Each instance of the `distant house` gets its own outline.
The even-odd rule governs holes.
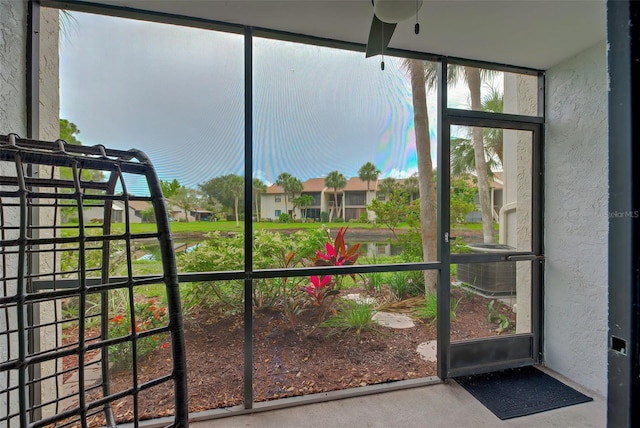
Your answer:
[[[319,221],[321,217],[321,212],[327,210],[326,202],[323,197],[325,189],[323,178],[312,178],[303,182],[303,191],[295,196],[307,195],[313,198],[311,205],[302,209],[296,207],[294,212],[294,201],[291,195],[286,195],[283,188],[275,184],[268,187],[266,193],[260,196],[260,201],[261,208],[260,211],[261,219],[269,221],[277,220],[281,214],[286,213],[296,219],[311,219],[315,221]]]
[[[190,219],[192,218],[193,220],[198,221],[210,221],[212,220],[213,212],[208,210],[200,209],[195,209],[190,211]]]
[[[100,201],[100,204],[88,201],[83,212],[85,222],[89,222],[96,221],[100,222],[104,221],[105,213],[104,207]],[[111,209],[111,223],[123,223],[125,220],[125,206],[123,202],[119,201],[113,201]],[[139,202],[137,201],[129,201],[129,221],[132,223],[142,223],[143,221],[142,216],[136,208],[141,208],[142,204],[136,204],[135,208],[133,202]],[[148,205],[150,205],[147,202],[141,202]]]
[[[147,220],[142,213],[152,207],[152,204],[147,201],[141,201],[133,200],[129,201],[129,205],[134,211],[134,215],[139,218],[143,221],[155,221],[155,219],[151,218]]]
[[[371,191],[367,192],[367,183],[356,177],[348,180],[344,189],[340,189],[337,193],[338,203],[336,207],[333,189],[326,187],[324,178],[312,178],[303,182],[303,190],[300,195],[310,195],[313,199],[311,205],[300,210],[297,206],[294,213],[294,204],[290,194],[286,196],[283,188],[275,184],[268,187],[266,193],[261,195],[260,202],[261,206],[260,213],[262,220],[272,221],[278,219],[282,213],[286,213],[297,219],[309,219],[320,222],[322,212],[327,212],[332,220],[341,215],[345,221],[359,218],[366,212],[368,219],[374,219],[374,214],[367,210],[367,206],[376,196],[376,188],[377,182],[370,182]]]
[[[498,223],[500,215],[503,208],[504,171],[494,171],[489,179],[489,184],[491,192],[491,201],[493,221]],[[476,193],[475,202],[477,210],[466,215],[465,220],[467,222],[473,223],[482,222],[482,216],[480,210],[479,196]],[[468,182],[471,187],[477,187],[475,176],[474,176],[472,181],[471,178]]]
[[[317,221],[321,221],[321,212],[327,208],[323,209],[322,196],[325,189],[324,180],[323,178],[313,178],[305,181],[303,184],[303,191],[301,195],[308,195],[312,197],[313,201],[310,206],[304,208],[301,213],[301,218],[310,219]]]
[[[374,213],[370,212],[367,207],[376,196],[377,181],[371,182],[369,183],[370,191],[367,191],[367,183],[356,176],[348,180],[346,186],[342,190],[344,197],[344,220],[349,221],[355,219],[359,219],[365,214],[369,220],[373,220],[375,218]]]

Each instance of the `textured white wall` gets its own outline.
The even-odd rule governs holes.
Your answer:
[[[26,110],[26,71],[27,19],[26,2],[11,0],[0,0],[0,134],[16,133],[22,137],[27,137]],[[58,36],[59,27],[57,10],[43,9],[41,15],[40,78],[39,131],[41,139],[51,140],[58,138],[59,133]],[[11,343],[7,343],[6,335],[0,343],[0,361],[16,358],[17,336],[13,334],[9,339]],[[40,330],[42,350],[51,349],[57,346],[55,332],[52,326]],[[51,302],[40,306],[40,322],[44,324],[53,321],[56,310]],[[55,378],[42,382],[42,401],[50,401],[55,395],[56,387]],[[5,314],[0,314],[0,331],[5,331],[9,328],[15,329],[15,311],[10,311],[9,316],[9,326],[6,325]],[[10,224],[19,224],[18,211],[4,208],[4,221]],[[52,209],[41,208],[40,215],[42,224],[51,224],[53,216]],[[41,364],[42,377],[55,373],[56,368],[54,361]],[[41,256],[41,272],[51,272],[52,260],[51,256]],[[0,162],[0,174],[15,175],[15,168],[12,164]],[[0,415],[7,411],[7,395],[0,392]],[[15,273],[16,258],[8,257],[7,266],[2,266],[10,273]],[[11,414],[17,411],[17,394],[12,394],[10,404]],[[48,406],[43,409],[43,417],[55,413],[55,406]],[[6,372],[0,375],[0,385],[7,386]],[[9,283],[8,294],[15,294],[15,283]],[[11,385],[17,385],[16,373],[12,373],[10,381]],[[42,166],[39,171],[41,177],[51,174]],[[43,231],[43,237],[51,234]],[[11,348],[11,355],[7,352]]]
[[[10,0],[0,0],[0,133],[5,134],[13,132],[22,136],[26,135],[26,2]],[[12,343],[8,343],[5,335],[0,342],[0,362],[17,357],[17,337],[13,334],[8,340]],[[9,398],[7,393],[0,393],[0,415],[6,416],[8,404],[10,413],[18,411],[18,394],[12,394]],[[0,331],[6,331],[10,328],[17,328],[14,322],[16,315],[15,311],[9,311],[9,327],[6,323],[5,313],[0,313]],[[10,379],[7,379],[7,372],[2,372],[0,376],[0,384],[4,390],[8,383],[13,386],[17,384],[17,375],[15,371],[11,373]],[[18,222],[18,213],[14,210],[8,210],[5,214],[4,222]],[[0,162],[0,174],[11,174],[12,166],[6,163]],[[10,269],[18,263],[15,257],[8,257],[6,269]],[[15,282],[7,284],[9,294],[15,294]],[[0,293],[4,293],[4,289],[0,288]],[[18,422],[14,419],[12,423]]]
[[[546,256],[545,289],[545,360],[547,366],[584,386],[606,396],[607,384],[608,274],[607,252],[608,220],[608,182],[606,45],[603,41],[547,71],[547,121],[545,151],[545,250]]]
[[[25,2],[19,2],[11,0],[0,0],[0,133],[4,134],[12,132],[26,135],[26,97],[24,92],[26,87],[25,81],[26,77],[26,6]]]

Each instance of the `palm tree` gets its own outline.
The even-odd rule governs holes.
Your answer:
[[[419,197],[419,179],[417,174],[413,174],[413,175],[407,178],[404,182],[404,187],[406,188],[409,195],[409,201],[411,202]]]
[[[431,146],[426,99],[426,84],[425,61],[411,59],[406,61],[410,74],[412,93],[412,100],[414,111],[414,125],[416,144],[418,175],[418,183],[420,198],[420,222],[423,254],[424,261],[437,260],[436,233],[436,193],[431,156]],[[435,292],[437,281],[437,276],[435,271],[424,270],[425,292]]]
[[[227,178],[225,192],[234,198],[234,208],[236,224],[236,228],[240,226],[239,221],[239,197],[243,194],[244,188],[244,181],[243,177],[237,175],[231,174]]]
[[[306,218],[306,208],[310,206],[313,203],[314,199],[311,195],[305,194],[306,195],[302,195],[294,200],[295,206],[297,206],[301,211],[303,219],[304,218]]]
[[[288,214],[288,210],[287,201],[288,197],[290,194],[292,202],[295,198],[297,193],[301,193],[303,189],[303,185],[301,181],[297,178],[286,172],[282,172],[278,177],[276,181],[277,185],[282,187],[284,191],[285,195],[285,210]],[[295,204],[293,207],[293,217],[295,217]]]
[[[339,217],[340,211],[338,204],[338,190],[342,189],[346,186],[347,180],[343,174],[336,170],[329,173],[325,180],[325,185],[330,188],[334,189],[334,199],[336,211],[336,217]],[[334,212],[331,210],[331,214]]]
[[[256,221],[260,221],[261,216],[260,215],[260,196],[266,192],[267,186],[258,178],[253,178],[252,183],[252,190],[255,203]]]
[[[288,185],[293,176],[286,172],[282,172],[284,173],[279,174],[276,180],[275,184],[283,188],[283,190],[285,194],[285,212],[289,213],[288,212],[287,201],[287,193]]]
[[[371,191],[370,190],[370,182],[377,180],[378,176],[381,172],[373,163],[367,161],[358,171],[358,177],[363,181],[367,182],[367,192]]]
[[[389,195],[399,187],[398,181],[395,178],[391,177],[387,177],[381,181],[379,186],[379,190],[381,194]]]
[[[483,231],[483,239],[485,243],[495,242],[495,236],[493,226],[493,210],[491,204],[491,196],[489,184],[489,175],[485,153],[483,129],[479,127],[474,127],[471,134],[471,139],[474,155],[474,163],[478,181],[478,189],[482,219]],[[487,81],[496,75],[495,71],[465,66],[454,66],[448,66],[447,75],[447,85],[454,85],[460,82],[465,82],[469,88],[471,105],[471,110],[482,110],[481,85],[483,79]],[[431,89],[437,85],[437,69],[435,63],[427,63],[425,70],[425,79],[427,84]]]
[[[298,178],[292,177],[287,184],[286,192],[291,194],[292,208],[292,219],[296,217],[295,211],[296,209],[296,194],[303,192],[303,184]]]

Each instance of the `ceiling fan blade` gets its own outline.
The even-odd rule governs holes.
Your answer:
[[[396,27],[397,23],[386,23],[377,18],[374,13],[366,48],[366,58],[383,53],[383,48],[386,50]]]

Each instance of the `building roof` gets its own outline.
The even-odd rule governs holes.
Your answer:
[[[321,192],[324,190],[325,186],[324,182],[324,178],[313,178],[306,180],[303,184],[303,192]]]
[[[362,180],[357,177],[353,177],[348,179],[347,183],[343,191],[367,191],[367,182]],[[376,189],[377,180],[370,182],[369,186],[372,190]]]
[[[133,200],[129,201],[129,206],[135,210],[138,211],[143,211],[151,207],[152,205],[148,202],[146,201]]]
[[[284,194],[284,190],[282,187],[275,184],[270,185],[272,186],[267,187],[267,189],[266,193],[269,194]]]
[[[494,171],[493,173],[493,177],[490,177],[490,186],[493,188],[498,189],[502,189],[504,184],[504,175],[503,171]]]
[[[311,178],[303,182],[303,192],[322,192],[325,187],[324,182],[324,178]],[[283,187],[273,184],[268,187],[266,193],[269,194],[285,194]]]

